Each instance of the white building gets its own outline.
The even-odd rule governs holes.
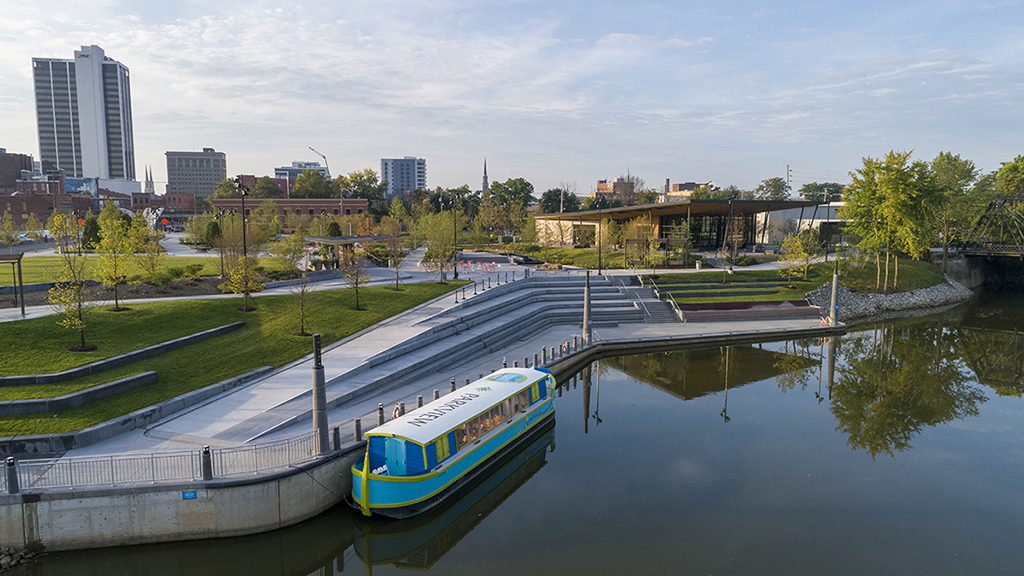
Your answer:
[[[426,160],[412,156],[407,156],[400,159],[381,159],[381,180],[386,181],[388,186],[386,196],[391,198],[398,194],[417,189],[425,190],[427,187]]]
[[[135,166],[129,71],[125,65],[106,56],[101,48],[92,44],[74,52],[75,59],[33,58],[33,72],[41,166],[43,173],[62,168],[68,177],[135,180]]]
[[[304,170],[317,171],[321,173],[326,179],[330,180],[330,175],[327,167],[321,166],[319,162],[311,162],[293,161],[291,166],[281,167],[275,168],[275,179],[285,179],[295,181]]]

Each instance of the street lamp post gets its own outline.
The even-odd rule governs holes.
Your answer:
[[[243,252],[243,256],[242,265],[248,267],[247,254],[247,237],[246,233],[247,223],[245,205],[244,201],[249,191],[248,187],[242,185],[240,178],[236,178],[235,182],[241,194],[241,216],[242,220]],[[245,277],[244,281],[246,285],[243,291],[244,297],[244,305],[245,311],[249,311],[248,300],[249,295],[248,284],[248,268],[244,268]]]
[[[330,178],[330,172],[328,162],[326,156],[311,147],[308,148],[315,153],[323,158],[325,166],[326,171],[327,170],[328,174],[328,178]]]
[[[457,213],[455,203],[456,195],[454,191],[452,191],[452,197],[451,202],[453,221],[453,248],[454,252],[453,259],[453,268],[454,270],[453,279],[457,281],[459,277],[458,272],[458,260],[457,256],[458,252],[457,247]]]

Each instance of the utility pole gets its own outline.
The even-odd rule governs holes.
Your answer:
[[[786,191],[787,201],[791,196],[791,170],[789,165],[787,163],[786,174]]]

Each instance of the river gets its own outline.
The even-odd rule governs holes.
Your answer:
[[[429,516],[400,521],[366,520],[343,505],[298,526],[249,537],[51,554],[11,573],[62,575],[140,574],[283,575],[358,573],[391,574],[415,569],[443,575],[518,574],[1018,574],[1024,564],[1019,538],[1024,532],[1024,402],[1019,395],[1024,388],[1024,299],[1019,290],[991,292],[942,315],[858,325],[842,338],[789,341],[603,359],[569,380],[557,401],[557,425],[477,487]]]

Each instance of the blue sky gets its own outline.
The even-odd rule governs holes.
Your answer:
[[[892,149],[915,150],[914,158],[931,159],[940,151],[957,152],[988,172],[1024,151],[1024,2],[909,2],[607,2],[479,2],[468,0],[405,2],[164,2],[98,0],[84,3],[0,0],[0,147],[38,156],[30,62],[32,57],[70,58],[80,45],[96,44],[131,69],[137,170],[152,164],[157,182],[165,179],[164,151],[213,147],[228,154],[229,173],[265,174],[293,160],[318,160],[310,145],[326,155],[333,174],[379,166],[380,157],[426,157],[429,186],[479,186],[485,156],[491,181],[525,176],[540,192],[565,181],[585,195],[602,179],[632,172],[651,184],[708,180],[749,189],[791,167],[794,189],[810,181],[845,181],[864,156],[880,156]]]

